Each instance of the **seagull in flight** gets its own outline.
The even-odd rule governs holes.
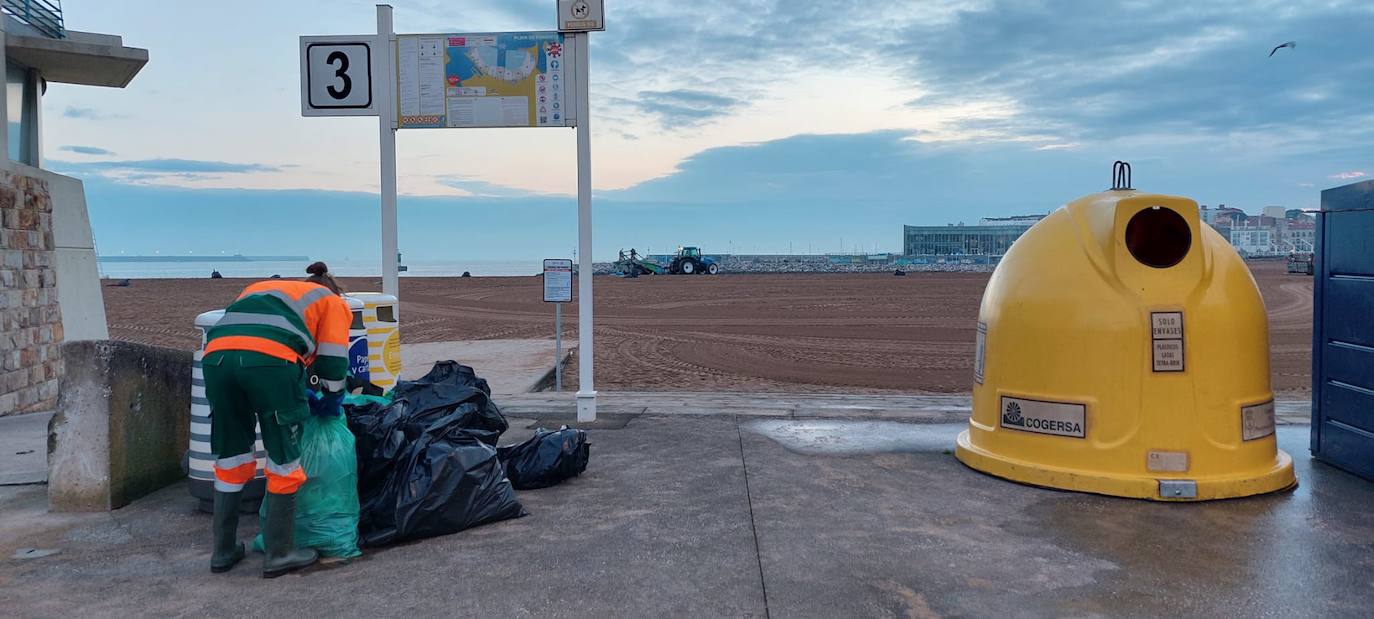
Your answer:
[[[1271,57],[1280,49],[1286,48],[1295,49],[1296,47],[1296,41],[1289,41],[1284,43],[1273,48],[1268,56]]]

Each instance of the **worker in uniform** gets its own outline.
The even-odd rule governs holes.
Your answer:
[[[202,365],[211,414],[211,443],[215,458],[212,573],[228,571],[245,556],[244,546],[237,538],[240,496],[245,485],[254,478],[256,470],[254,421],[260,428],[262,440],[267,452],[263,576],[269,579],[312,564],[319,558],[315,550],[294,548],[295,493],[307,479],[300,461],[300,424],[309,414],[336,415],[341,405],[348,367],[347,350],[351,313],[326,265],[317,261],[306,270],[311,275],[304,281],[276,279],[250,284],[208,333]],[[324,397],[308,397],[307,367],[318,377]]]

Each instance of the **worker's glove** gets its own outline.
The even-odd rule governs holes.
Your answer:
[[[307,397],[311,414],[317,417],[332,417],[342,415],[342,403],[344,395],[344,391],[324,392],[318,392],[307,388]]]

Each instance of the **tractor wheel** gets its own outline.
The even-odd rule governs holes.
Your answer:
[[[683,274],[690,275],[697,273],[695,261],[688,259],[681,262],[680,269]]]
[[[719,266],[713,263],[709,265],[707,269],[707,273],[711,275],[716,275],[719,271]]]

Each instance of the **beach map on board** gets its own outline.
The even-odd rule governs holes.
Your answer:
[[[568,61],[563,35],[557,32],[519,32],[513,33],[422,35],[404,35],[397,38],[398,128],[471,127],[566,127],[567,83],[564,64]]]

